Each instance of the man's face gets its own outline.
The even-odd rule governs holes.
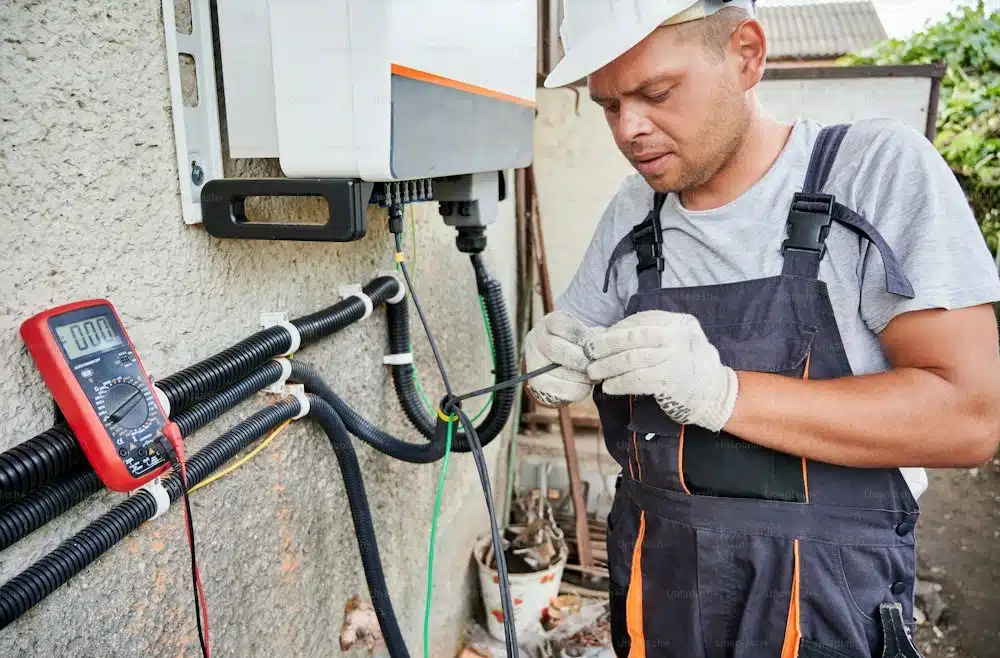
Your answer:
[[[674,26],[657,30],[634,48],[589,77],[590,96],[602,107],[618,148],[650,185],[658,192],[680,192],[705,183],[720,169],[739,147],[750,121],[750,106],[743,80],[745,76],[739,46],[728,46],[722,55],[711,51],[700,37],[680,33]]]

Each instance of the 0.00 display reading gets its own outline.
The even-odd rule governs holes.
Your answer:
[[[107,318],[103,316],[76,322],[58,327],[56,332],[70,359],[79,358],[90,354],[107,350],[122,344],[122,338],[112,327]]]

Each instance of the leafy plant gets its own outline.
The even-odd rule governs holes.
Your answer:
[[[845,65],[876,65],[945,63],[948,67],[941,83],[941,96],[937,122],[936,147],[963,184],[991,250],[996,254],[1000,241],[1000,12],[987,13],[983,1],[979,0],[978,4],[954,9],[945,19],[916,33],[906,40],[890,39],[863,50],[842,57],[838,63]]]

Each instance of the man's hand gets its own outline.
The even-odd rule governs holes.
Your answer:
[[[627,317],[586,343],[585,354],[592,361],[586,371],[592,380],[603,380],[603,391],[609,394],[652,395],[666,414],[677,423],[698,425],[713,431],[721,430],[732,414],[737,394],[738,382],[735,372],[721,363],[718,351],[708,340],[696,319],[691,315],[659,311],[646,311]]]
[[[531,379],[527,384],[530,392],[543,405],[556,407],[583,400],[590,394],[594,383],[588,376],[586,372],[589,361],[583,351],[583,344],[600,330],[589,328],[573,316],[563,311],[556,311],[543,318],[541,323],[528,333],[525,340],[525,358],[527,370],[532,371],[555,363],[562,366]]]

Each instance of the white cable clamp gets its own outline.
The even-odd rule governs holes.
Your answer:
[[[388,365],[408,365],[413,363],[413,356],[412,352],[407,352],[405,353],[388,354],[383,356],[383,364]]]
[[[262,312],[260,315],[260,325],[265,329],[275,326],[279,326],[283,327],[288,331],[290,338],[290,344],[288,350],[276,356],[282,357],[289,356],[295,353],[301,345],[301,337],[297,328],[288,321],[287,313],[283,312]]]
[[[365,307],[365,313],[361,320],[364,320],[371,316],[374,310],[374,305],[372,300],[367,294],[363,292],[362,286],[358,284],[347,284],[339,287],[340,298],[345,299],[352,296],[357,297],[361,300]]]
[[[391,277],[397,280],[398,284],[398,291],[393,297],[386,300],[386,303],[394,305],[404,300],[406,296],[406,291],[405,278],[398,272],[394,270],[380,270],[378,273],[379,276],[384,276]]]
[[[282,370],[281,374],[277,380],[273,382],[263,389],[263,392],[279,394],[284,392],[284,388],[288,379],[291,375],[292,365],[289,359],[282,357],[277,357],[272,360],[276,362],[281,366]]]
[[[293,420],[299,419],[309,414],[310,410],[310,403],[302,385],[297,385],[293,387],[289,387],[288,394],[298,400],[300,405],[300,410],[298,414],[294,416]]]
[[[157,505],[156,512],[149,520],[155,519],[167,512],[171,503],[169,494],[163,485],[161,479],[158,477],[144,484],[138,489],[132,492],[134,494],[140,491],[144,490],[150,493]]]
[[[280,357],[289,356],[297,352],[301,344],[301,336],[297,328],[292,323],[284,321],[277,324],[276,326],[284,327],[288,332],[290,336],[290,343],[289,347],[285,352],[278,355]]]
[[[159,403],[162,408],[166,418],[170,418],[171,412],[171,407],[170,402],[165,392],[158,388],[154,383],[153,390]]]

